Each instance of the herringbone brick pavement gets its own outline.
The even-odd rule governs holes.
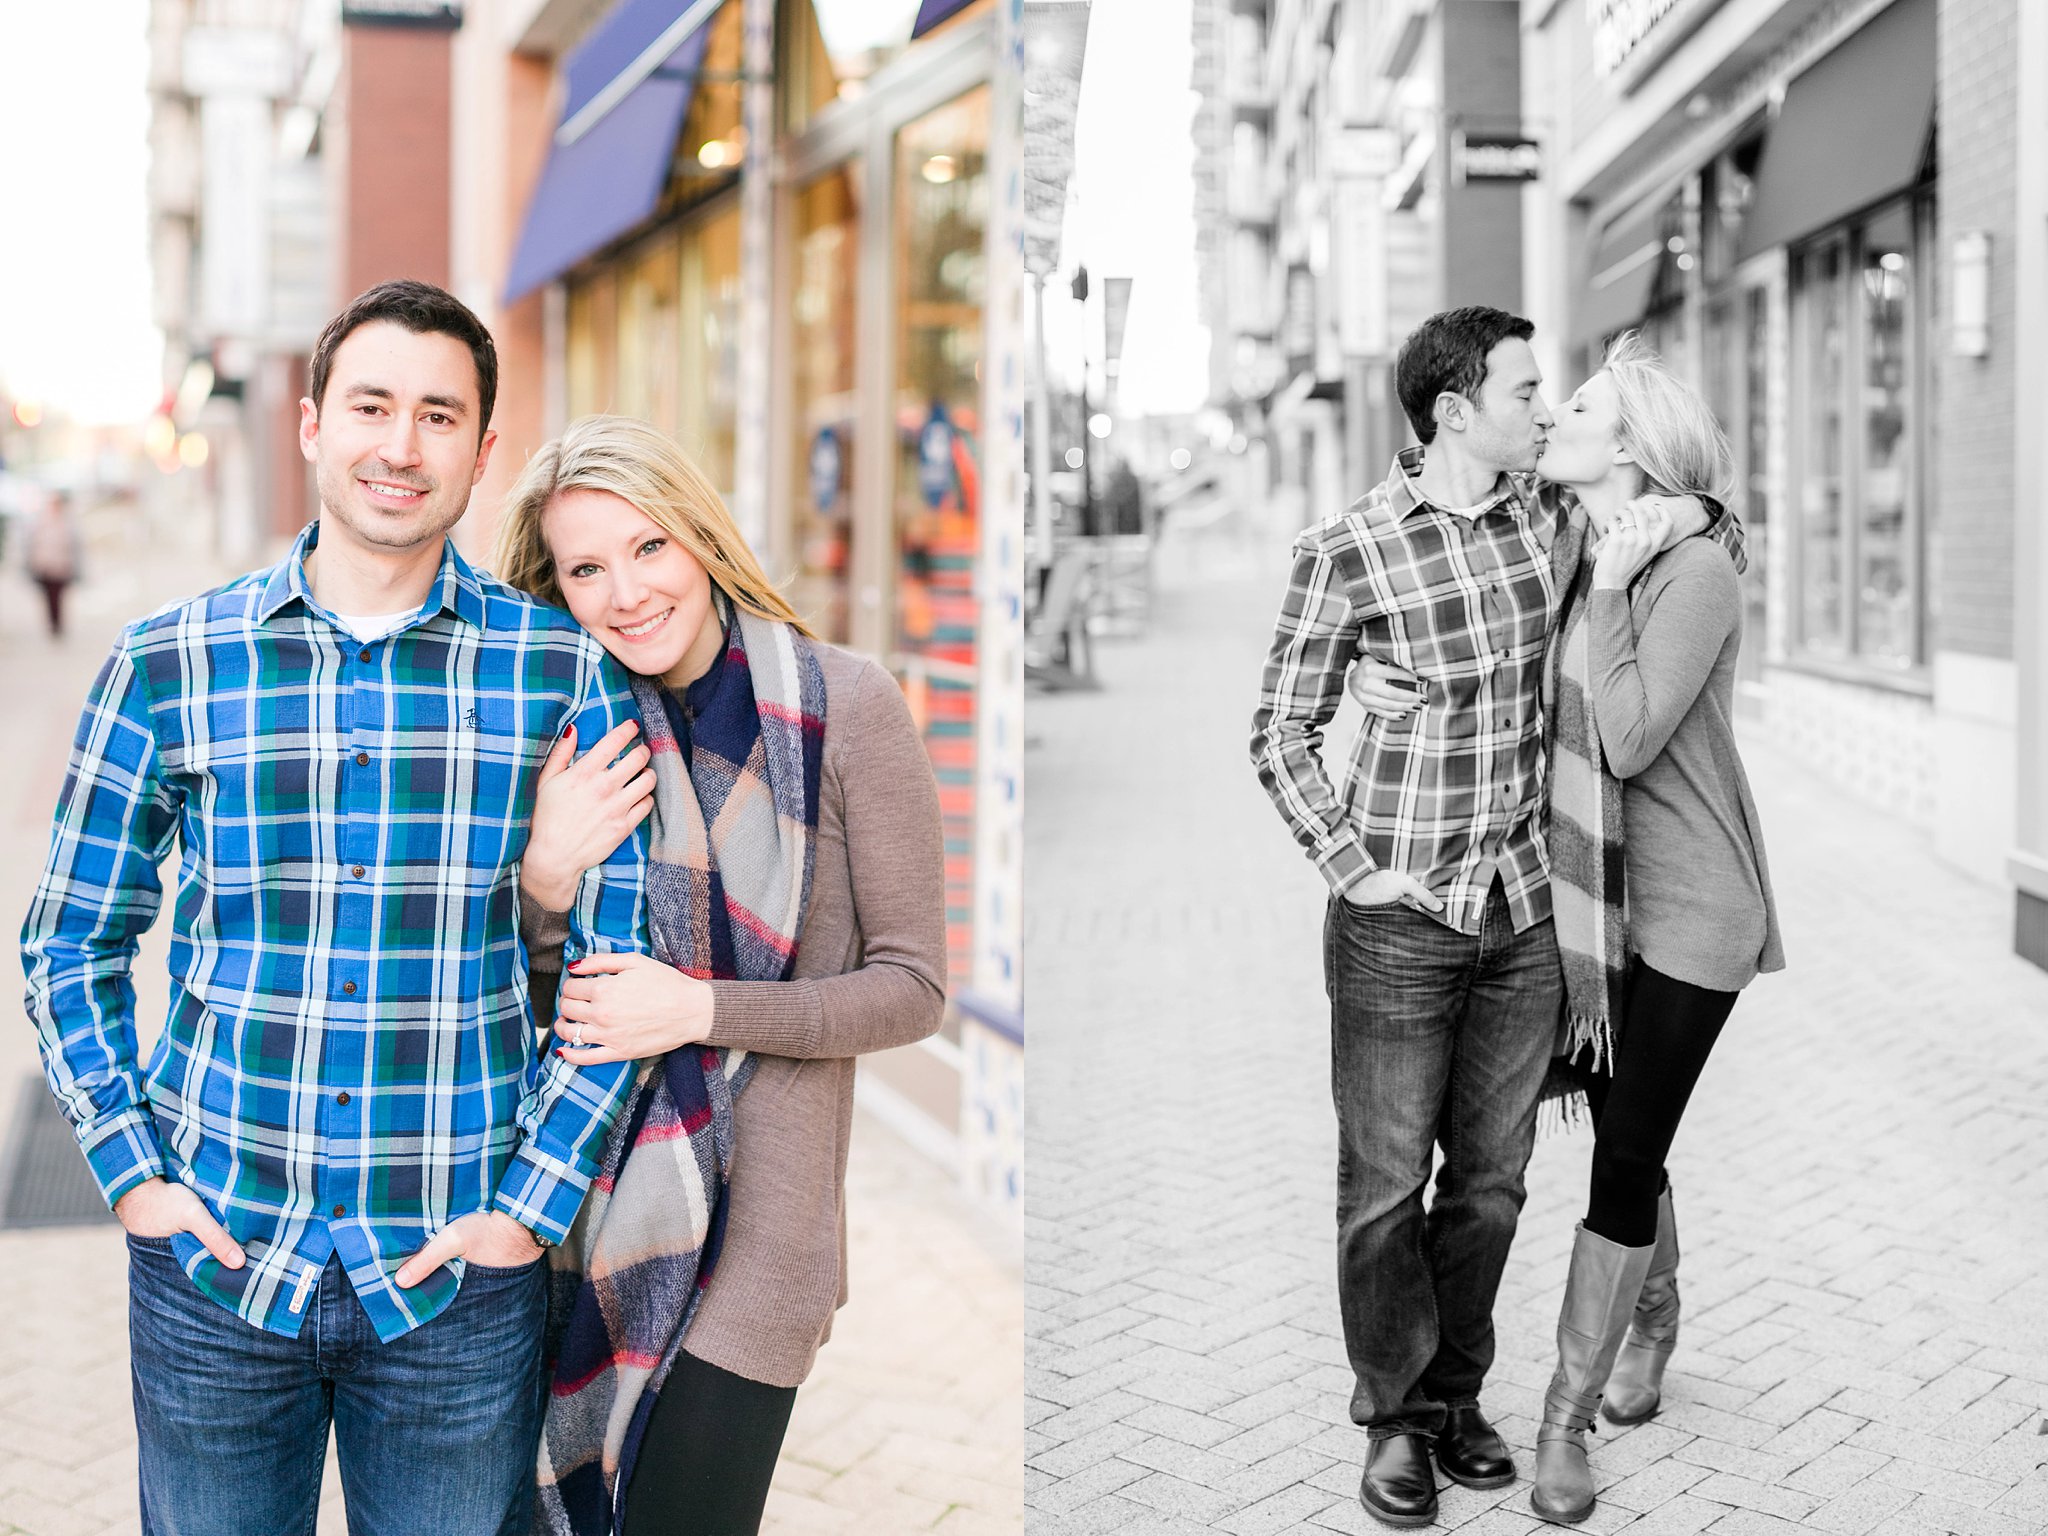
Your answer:
[[[894,1536],[928,1530],[960,1536],[1012,1536],[1021,1529],[1020,1302],[1016,1241],[973,1207],[952,1176],[865,1113],[857,1113],[849,1169],[850,1299],[798,1400],[763,1526],[771,1536]],[[7,1349],[0,1353],[0,1536],[132,1536],[138,1529],[127,1351],[126,1261],[118,1230],[111,1225],[0,1234],[0,1315],[6,1318]],[[74,636],[49,643],[30,609],[38,594],[10,567],[0,566],[0,716],[11,722],[13,750],[0,754],[0,936],[0,998],[22,995],[15,933],[41,867],[72,728],[94,672],[119,624],[167,599],[209,586],[224,574],[165,520],[107,516],[96,529],[88,583],[76,591]],[[0,1031],[0,1113],[12,1114],[21,1078],[38,1070],[31,1028],[13,1003],[14,1028]],[[145,1020],[162,1018],[165,923],[146,937],[135,968]],[[321,1536],[345,1530],[338,1477],[330,1464],[319,1525]]]
[[[1026,1309],[1027,1529],[1035,1536],[1378,1531],[1356,1501],[1366,1436],[1346,1416],[1349,1386],[1334,1295],[1334,1135],[1319,954],[1323,888],[1253,779],[1244,748],[1261,656],[1283,584],[1271,541],[1168,543],[1151,636],[1101,648],[1104,691],[1032,700],[1027,929],[1033,1021]],[[1751,737],[1747,742],[1792,963],[1745,994],[1705,1075],[1673,1153],[1687,1313],[1661,1416],[1629,1431],[1602,1427],[1592,1455],[1601,1505],[1581,1530],[1649,1536],[1756,1536],[1804,1530],[1875,1536],[2023,1536],[2048,1524],[2048,977],[2009,955],[2009,897],[1939,865],[1920,836],[1858,806]],[[1525,1479],[1505,1491],[1443,1490],[1438,1528],[1489,1536],[1537,1531],[1526,1483],[1573,1222],[1582,1213],[1591,1137],[1583,1131],[1542,1143],[1497,1315],[1501,1352],[1484,1403],[1515,1447]]]

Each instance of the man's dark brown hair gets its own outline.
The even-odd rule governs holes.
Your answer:
[[[1403,342],[1396,361],[1396,391],[1404,411],[1420,443],[1431,444],[1437,432],[1433,406],[1440,393],[1460,394],[1476,404],[1486,376],[1488,355],[1501,341],[1512,338],[1527,340],[1535,330],[1531,321],[1488,306],[1470,306],[1437,313],[1426,320]]]
[[[318,340],[309,365],[309,392],[317,413],[322,408],[336,350],[351,333],[365,324],[387,320],[414,334],[445,334],[464,343],[471,351],[479,386],[479,441],[488,428],[495,403],[498,367],[494,343],[487,329],[466,305],[438,286],[415,280],[396,280],[376,285],[358,296],[328,323]]]

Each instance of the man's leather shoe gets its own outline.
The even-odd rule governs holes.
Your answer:
[[[1410,1433],[1373,1440],[1367,1455],[1361,1487],[1361,1502],[1368,1513],[1385,1525],[1407,1528],[1430,1525],[1436,1518],[1438,1503],[1426,1436]]]
[[[1516,1469],[1503,1440],[1475,1405],[1448,1409],[1444,1425],[1434,1444],[1437,1464],[1448,1478],[1469,1488],[1484,1489],[1506,1486],[1515,1480]]]

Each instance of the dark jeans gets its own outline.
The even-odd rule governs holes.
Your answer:
[[[199,1293],[173,1256],[168,1241],[130,1238],[131,1348],[144,1536],[312,1536],[331,1422],[352,1536],[523,1536],[530,1521],[541,1404],[540,1346],[545,1296],[544,1264],[500,1271],[469,1264],[455,1301],[431,1321],[388,1343],[380,1342],[338,1262],[330,1261],[308,1301],[308,1316],[297,1340],[260,1330]]]
[[[1665,1162],[1689,1098],[1739,994],[1709,990],[1665,976],[1634,957],[1628,981],[1625,1022],[1617,1038],[1614,1076],[1596,1076],[1588,1082],[1588,1102],[1597,1129],[1586,1227],[1611,1242],[1634,1248],[1655,1242],[1658,1196],[1665,1182]]]
[[[751,1536],[757,1532],[797,1390],[758,1383],[682,1352],[678,1357],[653,1409],[626,1498],[621,1529],[630,1536]]]
[[[1350,1414],[1375,1437],[1440,1431],[1447,1408],[1474,1405],[1494,1355],[1493,1305],[1525,1195],[1524,1173],[1533,1145],[1537,1103],[1557,1026],[1563,981],[1550,921],[1516,935],[1500,885],[1494,885],[1477,938],[1463,935],[1406,906],[1360,908],[1333,898],[1325,922],[1326,985],[1332,1004],[1332,1082],[1339,1129],[1338,1201],[1340,1302],[1347,1349],[1356,1380]],[[1444,1152],[1430,1207],[1423,1207],[1434,1145]]]

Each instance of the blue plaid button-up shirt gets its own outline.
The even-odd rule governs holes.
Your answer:
[[[454,1298],[460,1262],[402,1292],[392,1278],[403,1260],[455,1216],[495,1208],[560,1241],[595,1170],[601,1139],[630,1085],[631,1063],[581,1069],[537,1056],[516,919],[516,884],[540,765],[567,724],[588,744],[634,711],[623,671],[566,615],[474,571],[450,545],[429,598],[399,632],[364,643],[313,602],[303,571],[316,523],[282,564],[140,620],[122,633],[86,704],[56,812],[49,861],[24,925],[24,973],[48,1077],[109,1203],[159,1173],[192,1187],[248,1254],[243,1270],[225,1269],[187,1234],[174,1249],[197,1288],[253,1324],[295,1337],[320,1268],[337,1254],[380,1337],[391,1340],[432,1317]],[[644,837],[636,835],[584,878],[571,916],[570,959],[587,950],[646,950]],[[145,1067],[138,1063],[130,963],[164,896],[156,865],[179,848],[167,1022]]]

